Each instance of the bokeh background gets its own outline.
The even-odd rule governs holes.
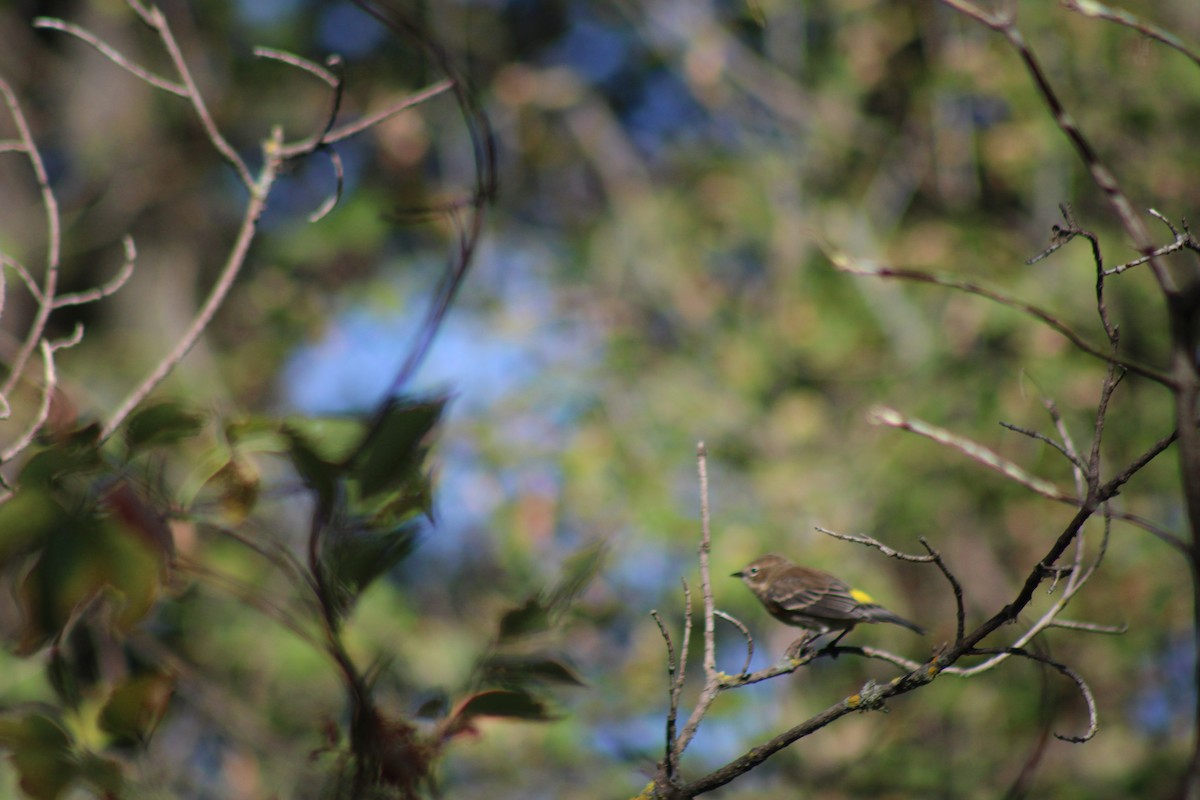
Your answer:
[[[436,450],[435,516],[415,553],[359,602],[348,639],[363,664],[379,659],[384,702],[405,711],[467,682],[501,615],[553,581],[574,553],[604,542],[606,561],[555,640],[588,685],[559,691],[556,722],[493,722],[451,749],[438,774],[445,797],[597,798],[636,795],[661,757],[667,688],[664,646],[649,610],[682,624],[681,577],[697,587],[699,520],[695,443],[709,446],[716,602],[756,633],[755,668],[772,663],[792,639],[729,574],[767,550],[834,571],[933,631],[924,641],[899,628],[858,629],[850,639],[920,658],[954,634],[954,600],[937,572],[815,533],[814,526],[869,535],[913,553],[924,535],[964,582],[970,623],[1004,606],[1071,514],[925,440],[868,424],[868,410],[881,403],[972,437],[1047,479],[1070,487],[1069,465],[1048,447],[999,427],[1001,420],[1052,434],[1042,397],[1053,398],[1078,444],[1089,442],[1103,368],[1053,333],[1008,309],[935,287],[889,283],[837,273],[824,250],[974,279],[1051,310],[1100,341],[1090,251],[1080,242],[1031,267],[1065,201],[1101,239],[1109,265],[1134,255],[1012,53],[997,36],[933,1],[442,0],[400,4],[438,34],[470,80],[496,131],[499,189],[473,271],[411,390],[453,396]],[[1043,646],[1090,682],[1099,703],[1100,735],[1083,746],[1052,739],[1087,727],[1081,697],[1063,677],[1016,661],[968,681],[947,677],[877,713],[842,719],[715,794],[720,798],[997,797],[1014,785],[1036,797],[1169,797],[1189,747],[1191,613],[1186,563],[1145,531],[1115,525],[1103,567],[1067,613],[1073,619],[1130,627],[1122,637],[1052,631]],[[445,224],[412,215],[472,183],[471,145],[453,103],[444,95],[338,148],[346,166],[345,198],[325,221],[305,222],[333,185],[324,161],[291,172],[276,190],[244,275],[206,337],[162,390],[218,414],[353,414],[377,404],[413,340],[448,251]],[[38,14],[80,22],[146,66],[168,68],[154,39],[117,0],[17,2],[0,7],[0,72],[17,87],[64,210],[67,288],[87,288],[116,271],[124,232],[139,242],[138,272],[119,296],[79,311],[87,338],[59,360],[66,390],[84,418],[109,412],[187,324],[232,243],[243,196],[181,102],[144,86],[77,41],[29,25]],[[160,609],[165,644],[192,669],[145,753],[127,755],[148,797],[314,797],[322,723],[345,713],[336,677],[323,657],[247,603],[200,580]],[[346,116],[360,115],[443,77],[423,56],[346,1],[163,3],[227,137],[249,155],[276,122],[296,137],[318,127],[328,99],[311,77],[250,55],[255,44],[346,60]],[[1127,29],[1072,14],[1053,3],[1020,2],[1020,25],[1073,115],[1137,204],[1177,220],[1195,213],[1200,72],[1190,60]],[[842,657],[719,698],[683,765],[697,776],[894,670],[884,663]],[[1109,465],[1120,465],[1172,428],[1167,393],[1129,377],[1115,395],[1104,440]],[[1165,316],[1149,275],[1138,269],[1111,281],[1109,304],[1129,356],[1162,364]],[[27,165],[0,155],[0,248],[33,263],[45,241]],[[278,464],[249,458],[264,495],[243,530],[298,544],[306,524]],[[1178,475],[1169,452],[1127,487],[1121,508],[1181,529]],[[227,538],[197,535],[190,552],[286,603],[288,582]],[[51,697],[42,660],[0,654],[0,702],[7,706]],[[1200,40],[1193,0],[1124,3],[1193,43]],[[717,661],[729,673],[742,666],[741,636],[721,628]],[[203,465],[173,462],[162,473],[186,489]],[[31,312],[11,290],[5,325]],[[14,771],[1,767],[0,794],[16,796]]]

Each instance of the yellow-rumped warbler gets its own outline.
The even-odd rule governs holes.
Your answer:
[[[786,624],[807,629],[817,636],[836,630],[842,631],[827,647],[832,647],[859,623],[890,623],[902,626],[924,635],[926,630],[875,603],[869,595],[850,586],[836,577],[823,571],[798,565],[777,554],[767,554],[731,576],[741,578],[771,615]]]

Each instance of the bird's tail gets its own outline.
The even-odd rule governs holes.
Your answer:
[[[864,615],[867,620],[871,622],[884,622],[898,625],[909,629],[921,635],[927,635],[927,630],[920,626],[878,605],[873,605],[866,607],[860,607],[860,611],[865,612]]]

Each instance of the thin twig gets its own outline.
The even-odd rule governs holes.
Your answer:
[[[287,51],[263,46],[255,46],[252,51],[254,56],[266,59],[275,60],[308,72],[324,82],[329,86],[336,88],[339,80],[331,71],[311,60]]]
[[[1036,431],[1003,421],[999,421],[999,425],[1004,428],[1045,443],[1059,452],[1071,462],[1074,467],[1081,470],[1084,468],[1082,461],[1068,450],[1066,446]]]
[[[1121,221],[1123,227],[1139,253],[1150,256],[1148,263],[1164,293],[1173,297],[1180,289],[1175,278],[1157,256],[1152,255],[1155,248],[1144,223],[1137,213],[1112,172],[1101,160],[1097,152],[1075,123],[1050,84],[1038,60],[1015,25],[1015,10],[1008,13],[989,14],[962,0],[941,0],[946,4],[977,20],[1001,34],[1017,53],[1057,125],[1084,163],[1093,180]]]
[[[704,660],[705,686],[676,743],[676,758],[680,757],[690,743],[709,707],[719,693],[720,687],[720,677],[716,669],[715,643],[714,605],[708,559],[711,548],[711,539],[707,471],[707,452],[704,443],[699,442],[696,451],[700,487],[702,540],[698,551],[701,573],[702,597],[704,608]]]
[[[1114,518],[1128,523],[1144,530],[1170,546],[1185,556],[1190,554],[1190,545],[1182,538],[1151,521],[1137,515],[1125,511],[1116,510],[1112,512]]]
[[[186,94],[210,142],[234,169],[243,185],[253,194],[255,190],[255,182],[246,164],[221,133],[210,113],[188,65],[165,17],[157,7],[145,7],[133,0],[126,1],[150,27],[157,33],[182,81]]]
[[[157,75],[132,62],[119,51],[83,27],[58,18],[41,17],[33,19],[34,28],[57,30],[80,39],[94,48],[116,65],[154,87],[186,99],[189,90],[183,85]]]
[[[876,406],[868,412],[868,420],[874,423],[912,432],[931,439],[960,452],[977,462],[1000,473],[1040,495],[1057,501],[1075,503],[1076,499],[1052,484],[1028,473],[1024,469],[980,444],[947,430],[913,418],[906,417],[894,409],[882,406]]]
[[[796,658],[786,657],[775,664],[752,673],[745,673],[734,676],[725,676],[720,683],[720,689],[725,690],[731,690],[758,683],[783,675],[790,674],[815,659],[819,651],[807,651]]]
[[[679,659],[680,664],[679,669],[678,687],[680,692],[685,679],[690,649],[690,645],[693,628],[693,615],[692,598],[689,585],[686,579],[681,580],[685,603],[684,608],[684,625],[681,649]]]
[[[110,436],[132,411],[165,379],[196,343],[221,305],[241,270],[257,229],[257,223],[265,207],[267,196],[280,168],[279,145],[281,132],[277,127],[271,140],[264,146],[264,163],[258,180],[253,186],[234,245],[216,282],[190,325],[169,353],[154,369],[127,397],[102,427],[102,439]]]
[[[21,436],[13,443],[0,452],[0,464],[6,463],[25,450],[33,441],[41,430],[49,416],[53,397],[57,384],[57,375],[53,353],[56,348],[53,348],[48,340],[42,339],[40,343],[40,351],[43,364],[43,377],[40,392],[41,397],[37,411]],[[78,325],[76,330],[82,336],[82,326]],[[61,347],[70,346],[65,342]]]
[[[340,201],[344,188],[344,170],[341,158],[337,150],[330,147],[320,147],[320,151],[327,154],[334,168],[335,176],[335,190],[321,205],[308,216],[308,222],[313,223],[318,222],[332,211]]]
[[[1051,667],[1055,669],[1072,680],[1076,685],[1084,699],[1088,709],[1089,726],[1086,732],[1081,737],[1067,736],[1056,733],[1053,735],[1058,739],[1072,743],[1084,743],[1094,737],[1098,729],[1098,722],[1097,711],[1094,696],[1086,681],[1076,672],[1066,665],[1020,647],[1007,647],[1003,648],[975,650],[979,653],[1004,653],[1026,658]]]
[[[753,637],[746,625],[736,618],[729,614],[718,609],[714,611],[715,616],[725,620],[739,629],[746,640],[747,646],[747,653],[745,663],[739,674],[744,675],[748,673],[749,667],[753,658],[754,648],[754,642]]]
[[[41,305],[44,301],[43,296],[40,288],[26,267],[18,261],[16,259],[0,254],[0,265],[6,266],[16,272],[27,289],[35,300]]]
[[[137,254],[133,238],[127,235],[122,238],[125,257],[123,264],[117,274],[108,281],[93,289],[87,291],[60,295],[53,301],[53,307],[58,308],[94,302],[112,295],[121,289],[133,274]]]
[[[38,302],[37,310],[15,357],[9,367],[10,373],[0,389],[0,395],[7,398],[23,378],[25,368],[34,350],[38,348],[45,330],[56,294],[61,256],[61,222],[57,200],[51,188],[43,160],[32,136],[26,119],[9,84],[0,77],[0,92],[14,122],[27,159],[33,170],[46,217],[47,233],[46,265],[43,281],[35,295]],[[31,278],[30,286],[37,285]]]
[[[1124,484],[1128,482],[1135,474],[1147,465],[1178,439],[1178,430],[1170,434],[1161,438],[1144,453],[1131,462],[1127,466],[1108,481],[1100,490],[1100,494],[1106,498],[1114,496]]]
[[[679,696],[677,667],[672,639],[657,610],[651,610],[651,615],[657,624],[667,649],[669,685],[669,705],[666,724],[665,760],[668,779],[673,782],[675,775],[674,745],[678,703]]]
[[[1168,387],[1173,385],[1172,377],[1155,368],[1125,359],[1119,358],[1089,342],[1080,334],[1053,315],[1037,307],[972,282],[916,270],[902,269],[858,261],[838,252],[827,252],[827,256],[838,270],[850,274],[868,277],[892,278],[932,284],[983,297],[1041,322],[1064,337],[1080,350],[1106,362],[1112,361],[1135,373]]]
[[[1129,629],[1128,624],[1117,626],[1071,620],[1066,620],[1059,618],[1052,621],[1048,627],[1082,631],[1092,633],[1108,635],[1125,635]]]
[[[927,563],[935,560],[934,556],[909,554],[898,551],[867,535],[852,535],[839,533],[819,526],[814,526],[815,530],[835,538],[848,542],[865,545],[879,550],[886,556],[900,560],[915,562]]]
[[[955,640],[956,644],[961,642],[965,632],[965,606],[963,590],[961,584],[945,563],[940,553],[927,542],[923,535],[919,540],[929,553],[933,561],[950,584],[954,595],[956,606],[956,631]]]
[[[324,647],[317,637],[302,624],[301,620],[288,610],[273,603],[255,589],[259,588],[246,583],[231,575],[214,569],[201,562],[179,554],[174,561],[175,565],[182,570],[206,579],[206,583],[215,588],[224,590],[268,616],[319,651],[324,651]]]
[[[1156,40],[1176,50],[1200,67],[1200,51],[1195,50],[1182,40],[1162,27],[1146,22],[1124,10],[1111,8],[1101,4],[1095,0],[1060,0],[1065,8],[1089,17],[1103,19],[1132,29],[1148,37]]]
[[[388,119],[432,98],[451,90],[455,85],[452,79],[444,79],[379,111],[348,124],[330,130],[321,137],[318,143],[324,145],[333,144],[358,134]],[[303,142],[284,146],[282,152],[285,159],[293,158],[311,150],[312,142]]]

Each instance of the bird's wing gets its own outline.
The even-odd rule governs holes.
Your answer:
[[[778,606],[785,611],[795,611],[833,619],[846,619],[858,616],[855,612],[860,603],[852,596],[849,586],[842,581],[826,574],[799,567],[794,567],[773,579],[772,588]]]

